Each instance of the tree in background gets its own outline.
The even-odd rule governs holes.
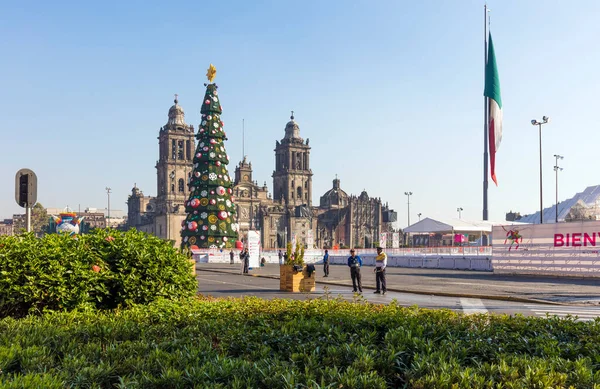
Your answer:
[[[36,203],[32,209],[31,216],[31,230],[37,235],[42,235],[46,232],[49,221],[47,211],[41,203]],[[21,217],[14,218],[14,223],[13,230],[15,234],[20,234],[26,232],[26,218],[24,213]]]
[[[228,173],[227,167],[229,159],[224,146],[225,134],[220,116],[222,112],[216,84],[212,82],[217,71],[211,63],[207,73],[209,84],[205,84],[206,90],[201,110],[202,121],[196,136],[198,143],[195,155],[193,160],[194,168],[190,183],[191,190],[189,199],[185,204],[187,217],[182,223],[182,249],[205,248],[233,248],[238,235],[238,227],[233,218],[235,210],[232,188],[233,184]]]

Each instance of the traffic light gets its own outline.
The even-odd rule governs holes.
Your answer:
[[[15,199],[18,205],[24,208],[30,208],[34,206],[37,201],[37,176],[31,169],[21,169],[16,173],[15,180]]]
[[[19,177],[19,199],[18,204],[22,207],[26,207],[28,204],[29,179],[29,174],[24,174]]]

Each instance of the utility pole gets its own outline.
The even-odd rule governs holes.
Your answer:
[[[107,214],[107,218],[110,219],[110,198],[111,188],[109,187],[105,187],[106,193],[107,191],[108,203]]]
[[[563,168],[559,167],[558,164],[558,160],[564,158],[563,156],[556,154],[554,155],[555,159],[555,164],[554,169],[556,177],[556,185],[555,192],[556,196],[555,211],[555,223],[558,223],[558,172],[563,170]]]

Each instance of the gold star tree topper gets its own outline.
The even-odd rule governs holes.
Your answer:
[[[210,82],[212,83],[216,75],[216,69],[214,65],[212,64],[211,63],[208,69],[206,75],[209,81]]]

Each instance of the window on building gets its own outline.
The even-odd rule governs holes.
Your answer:
[[[175,190],[175,184],[171,184],[171,192],[173,192],[174,194]]]
[[[297,197],[298,199],[302,199],[302,187],[298,187],[297,190]]]
[[[178,181],[178,191],[181,193],[183,193],[185,189],[184,190],[185,183],[183,178],[180,178]]]
[[[176,155],[176,142],[173,138],[171,148],[171,159],[175,159]]]
[[[181,140],[179,141],[178,142],[178,157],[176,157],[180,160],[185,160],[184,147],[184,142],[185,141]]]

